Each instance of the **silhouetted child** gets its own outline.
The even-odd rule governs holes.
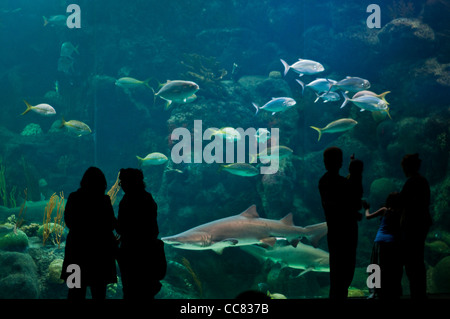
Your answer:
[[[371,259],[371,263],[379,265],[381,273],[381,287],[376,289],[369,298],[374,297],[377,295],[382,299],[389,299],[400,298],[402,291],[401,283],[402,273],[402,267],[400,255],[400,228],[401,206],[400,195],[397,191],[389,194],[386,200],[385,206],[370,214],[368,203],[364,203],[365,213],[366,218],[370,219],[381,216],[381,222],[377,233],[374,242]]]

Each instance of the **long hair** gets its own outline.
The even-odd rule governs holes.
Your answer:
[[[89,167],[84,174],[81,180],[80,185],[81,189],[86,190],[91,192],[102,193],[104,194],[106,190],[107,186],[107,182],[105,176],[101,170],[99,168],[95,167]]]

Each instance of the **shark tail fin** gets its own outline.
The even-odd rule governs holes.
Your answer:
[[[318,243],[322,237],[323,237],[327,234],[327,230],[328,230],[326,222],[316,224],[307,226],[304,228],[308,231],[306,235],[313,246],[316,247],[318,246]]]

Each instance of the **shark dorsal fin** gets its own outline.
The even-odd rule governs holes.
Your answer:
[[[259,215],[256,210],[256,205],[252,205],[246,210],[240,214],[240,216],[248,218],[259,218]]]
[[[279,221],[282,223],[289,226],[294,226],[293,220],[293,216],[292,213],[287,214],[284,218],[283,218]]]

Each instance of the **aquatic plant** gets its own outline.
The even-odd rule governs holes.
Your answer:
[[[43,239],[43,246],[49,237],[52,233],[54,234],[53,243],[58,245],[58,249],[60,247],[62,236],[64,232],[65,224],[63,221],[64,211],[64,196],[62,191],[59,196],[54,193],[50,198],[45,208],[43,223],[43,231],[42,235]],[[53,211],[55,207],[57,208],[53,223],[51,223],[52,218],[51,217]]]
[[[110,198],[111,202],[111,205],[114,205],[115,202],[117,197],[117,193],[119,192],[120,188],[119,182],[120,170],[117,175],[117,178],[115,183],[107,193],[107,194]]]
[[[26,207],[27,195],[28,193],[26,188],[24,191],[25,196],[24,201],[21,206],[19,211],[17,219],[15,223],[14,230],[14,231],[17,235],[17,229],[20,228],[23,223],[25,214],[27,209]]]
[[[202,284],[200,280],[197,275],[192,268],[190,262],[184,257],[182,257],[181,261],[183,265],[192,277],[197,287],[200,297],[201,298],[203,294]]]

